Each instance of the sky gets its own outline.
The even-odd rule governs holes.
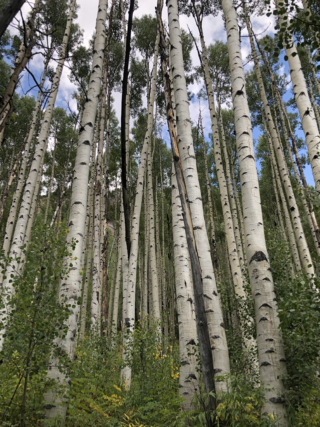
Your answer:
[[[77,0],[80,7],[78,11],[78,17],[76,21],[84,32],[83,37],[84,44],[88,46],[94,32],[96,16],[98,8],[98,0]],[[226,34],[223,20],[221,14],[215,17],[213,16],[205,17],[203,23],[204,37],[207,45],[219,40],[226,42]],[[56,105],[67,109],[69,105],[73,110],[77,109],[75,100],[70,101],[71,95],[76,89],[75,85],[68,79],[69,71],[65,66],[63,73],[59,89]],[[274,28],[275,22],[273,16],[250,16],[255,34],[263,33],[263,36],[267,34],[273,35],[275,32]],[[154,15],[157,0],[138,0],[138,8],[134,13],[134,17],[140,17],[146,14]],[[246,59],[250,51],[250,47],[249,40],[247,36],[247,30],[243,29],[241,33],[241,44],[242,58],[245,65],[245,71],[253,67],[253,63],[247,63]],[[211,124],[207,101],[201,100],[201,108],[206,138],[211,131]],[[193,34],[197,37],[198,32],[194,21],[192,17],[180,16],[180,26],[186,30],[190,28]],[[41,55],[37,55],[32,62],[31,69],[36,76],[40,76],[43,66],[43,59]],[[199,109],[199,102],[196,95],[190,103],[190,110],[191,118],[195,123],[198,121]],[[120,121],[121,107],[121,93],[113,92],[114,106],[118,118]],[[33,84],[32,79],[26,73],[22,80],[21,94],[28,88]],[[314,185],[311,167],[307,165],[305,171],[307,180],[310,185]],[[195,95],[199,92],[202,82],[196,82],[187,88]],[[195,47],[192,52],[193,65],[200,65]],[[292,97],[291,93],[291,82],[288,82],[288,91],[284,98],[286,100]],[[253,132],[253,136],[256,141],[259,136],[260,130],[255,128]],[[287,62],[283,63],[282,71],[289,75]],[[166,5],[163,9],[163,18],[166,22],[167,12]],[[25,14],[30,7],[26,5],[23,10]],[[163,135],[165,139],[169,140],[168,136],[164,130]],[[302,131],[297,136],[303,137]],[[144,98],[144,104],[146,107],[146,101]],[[134,121],[131,120],[131,127]]]

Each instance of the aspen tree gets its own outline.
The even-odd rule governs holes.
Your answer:
[[[108,309],[107,330],[108,335],[110,335],[112,322],[113,308],[114,298],[115,294],[115,290],[116,282],[115,284],[116,277],[117,265],[118,253],[119,241],[119,237],[116,233],[116,246],[113,257],[113,262],[112,273],[111,284],[108,301],[109,303]]]
[[[286,143],[286,147],[288,151],[290,160],[293,168],[294,174],[299,191],[299,194],[302,200],[303,207],[306,215],[311,233],[314,241],[317,254],[320,255],[320,232],[316,217],[315,217],[313,205],[310,194],[307,184],[302,186],[299,174],[297,168],[295,160],[294,162],[293,154],[291,148],[286,126],[281,108],[279,108],[279,113],[283,131],[284,137]],[[302,176],[305,182],[304,173],[302,169]],[[298,158],[300,162],[300,159],[298,154]]]
[[[138,172],[136,192],[132,218],[131,233],[131,247],[129,263],[128,289],[132,305],[128,309],[128,332],[132,333],[135,320],[135,309],[134,305],[136,288],[137,272],[137,265],[139,241],[139,237],[140,219],[142,202],[144,185],[144,179],[146,171],[148,151],[151,144],[151,140],[153,121],[155,96],[156,90],[157,68],[158,53],[159,35],[157,35],[155,45],[153,65],[151,80],[151,85],[150,96],[148,100],[148,117],[147,128],[141,153]],[[147,186],[147,182],[145,182],[145,187]],[[146,197],[144,201],[146,204]]]
[[[74,308],[70,309],[70,315],[66,323],[67,333],[65,338],[56,340],[57,346],[72,360],[76,343],[77,327],[79,312],[78,300],[81,295],[81,278],[79,264],[81,260],[87,200],[90,150],[92,144],[95,119],[100,91],[103,65],[103,55],[105,44],[105,23],[107,15],[107,0],[100,0],[98,8],[91,75],[79,133],[79,138],[74,170],[74,176],[71,197],[67,239],[70,244],[74,239],[78,242],[72,255],[73,261],[69,258],[65,260],[68,266],[72,261],[73,267],[66,281],[60,284],[59,300],[66,298],[74,303]],[[64,423],[67,407],[62,405],[61,398],[53,388],[45,394],[45,417],[51,419],[60,415]],[[48,378],[53,379],[59,384],[67,384],[69,375],[59,371],[57,356],[51,355]]]
[[[197,342],[197,332],[193,304],[194,298],[192,276],[188,246],[185,230],[182,209],[174,167],[174,163],[172,166],[172,220],[174,247],[175,274],[176,278],[177,307],[179,331],[179,354],[180,358],[179,381],[179,394],[184,398],[183,403],[184,410],[189,410],[193,407],[191,401],[199,386],[198,381],[198,373],[196,369],[196,362],[194,352],[194,347]]]
[[[251,48],[254,60],[254,67],[258,82],[260,94],[262,99],[266,115],[269,130],[272,142],[279,167],[280,176],[284,187],[288,202],[294,230],[298,247],[300,259],[303,268],[306,274],[310,276],[314,275],[314,268],[312,264],[311,256],[301,222],[299,210],[291,184],[288,168],[284,156],[282,145],[277,133],[276,128],[266,94],[260,68],[257,57],[257,53],[254,44],[251,26],[249,20],[245,7],[244,7],[246,23],[250,38]]]
[[[286,38],[285,49],[290,69],[290,73],[295,99],[299,112],[302,126],[305,136],[306,144],[307,144],[312,171],[318,196],[320,195],[320,159],[319,152],[320,136],[313,108],[309,98],[306,82],[303,73],[299,56],[291,33],[287,29],[285,35]],[[275,0],[275,2],[277,9],[285,12],[283,15],[279,13],[279,24],[282,28],[287,26],[287,20],[283,19],[287,16],[284,4],[277,0]]]
[[[237,148],[239,163],[239,172],[241,181],[244,224],[246,236],[246,247],[249,275],[255,307],[257,334],[257,343],[259,358],[261,384],[268,388],[265,392],[265,400],[263,412],[272,413],[279,417],[280,426],[287,426],[286,413],[282,397],[284,388],[281,377],[286,371],[285,366],[284,349],[279,327],[279,322],[273,282],[265,238],[260,199],[258,176],[255,163],[251,121],[245,89],[245,79],[241,54],[239,32],[236,12],[231,0],[223,0],[222,5],[226,23],[227,36],[232,88],[232,97],[234,110]]]
[[[295,269],[297,272],[301,271],[301,265],[297,246],[295,236],[290,217],[289,213],[286,199],[283,190],[279,170],[277,162],[275,157],[274,148],[272,144],[272,140],[264,117],[263,112],[262,113],[263,121],[267,135],[267,139],[270,156],[272,172],[275,177],[276,184],[275,191],[278,196],[279,192],[282,203],[283,208],[286,227],[289,239],[290,246],[293,260],[294,261]]]
[[[318,129],[320,128],[320,119],[319,110],[317,105],[315,101],[314,95],[312,87],[312,83],[310,78],[308,75],[309,90],[313,107],[317,123]]]
[[[118,219],[117,208],[118,210],[118,197],[117,186],[117,182],[116,180],[115,195],[115,207],[114,226],[115,230],[116,248],[113,257],[113,264],[112,275],[111,286],[109,296],[108,312],[107,325],[107,332],[110,336],[111,328],[112,310],[115,291],[115,283],[116,275],[115,275],[117,267],[117,262],[119,243],[119,238],[118,231],[116,226]]]
[[[210,341],[208,323],[206,315],[203,294],[202,274],[198,254],[198,250],[195,239],[191,213],[189,203],[189,199],[186,188],[180,154],[178,144],[178,140],[175,128],[176,124],[175,115],[172,102],[170,80],[167,65],[165,50],[166,43],[164,33],[164,29],[161,16],[162,10],[162,5],[161,0],[158,0],[157,14],[159,27],[161,32],[161,54],[162,72],[164,81],[167,117],[167,121],[169,129],[176,181],[182,209],[181,210],[188,249],[190,256],[190,262],[194,292],[196,322],[199,339],[199,349],[205,392],[209,395],[205,403],[205,419],[208,426],[212,425],[210,411],[216,408],[216,403],[214,377],[214,371],[212,350]]]
[[[181,37],[179,21],[178,9],[176,0],[168,0],[167,4],[168,10],[169,31],[171,48],[170,54],[173,79],[173,85],[176,105],[177,125],[177,134],[185,182],[189,200],[196,243],[198,251],[201,255],[199,260],[202,272],[203,288],[205,307],[207,317],[211,347],[214,347],[213,356],[215,375],[222,375],[230,373],[230,368],[228,350],[220,300],[217,291],[214,274],[213,265],[210,254],[210,247],[205,225],[203,208],[192,138],[189,105],[183,65],[183,61],[181,45]],[[227,385],[225,381],[220,381],[216,383],[216,393],[226,389]]]
[[[112,332],[116,334],[118,323],[119,300],[120,291],[121,279],[121,267],[122,263],[121,258],[122,258],[121,249],[121,227],[120,225],[118,244],[118,255],[117,268],[116,277],[115,288],[113,305],[112,326]]]
[[[11,298],[14,294],[14,290],[12,276],[14,277],[18,269],[18,260],[22,253],[21,245],[23,244],[25,236],[29,214],[37,180],[38,174],[45,151],[52,117],[53,110],[58,90],[65,59],[68,40],[70,34],[71,26],[75,5],[75,0],[71,0],[70,9],[62,44],[59,53],[59,60],[53,81],[47,107],[44,116],[33,160],[31,166],[29,175],[26,183],[12,242],[9,255],[12,261],[7,267],[6,272],[6,278],[3,283],[3,298],[5,306],[0,315],[0,318],[4,325],[0,335],[0,352],[3,345],[3,334],[5,333],[8,317],[11,311],[10,302]]]
[[[9,251],[16,218],[21,195],[23,190],[24,182],[29,155],[31,145],[36,127],[37,122],[39,113],[41,106],[42,91],[46,76],[48,64],[50,58],[48,54],[46,59],[37,97],[36,105],[34,110],[30,129],[28,135],[27,143],[26,144],[22,162],[19,172],[17,186],[13,196],[10,209],[9,214],[6,225],[3,249],[6,256]]]
[[[160,174],[161,196],[161,218],[162,240],[162,276],[163,282],[162,292],[163,298],[162,303],[164,315],[164,333],[165,337],[168,337],[168,319],[167,312],[168,300],[167,302],[168,294],[166,264],[166,260],[165,253],[166,255],[165,244],[165,240],[164,233],[165,235],[164,224],[164,202],[165,204],[164,197],[163,182],[162,165],[162,161],[161,150],[160,153]]]
[[[142,297],[142,319],[145,319],[148,313],[148,277],[149,255],[149,224],[148,217],[149,219],[148,210],[147,185],[147,184],[145,184],[144,189],[144,193],[143,197],[144,201],[144,235],[145,239],[144,246],[144,279]],[[147,182],[147,170],[145,173],[145,183]]]
[[[204,134],[200,104],[199,106],[199,121],[201,134],[201,138],[204,156],[205,170],[207,194],[209,209],[210,230],[210,234],[212,247],[212,259],[216,277],[219,278],[218,269],[218,263],[216,243],[215,232],[215,228],[213,216],[213,209],[211,195],[211,189],[208,170],[207,153],[204,136]]]
[[[2,99],[2,106],[0,112],[0,131],[2,132],[9,117],[13,111],[13,95],[19,81],[19,76],[26,66],[31,57],[33,47],[34,47],[36,42],[35,33],[35,20],[38,13],[39,12],[40,0],[36,0],[32,11],[24,30],[23,40],[20,45],[18,52],[15,59],[14,64],[8,85]]]
[[[240,201],[234,172],[234,164],[233,164],[231,159],[231,155],[229,155],[230,166],[231,174],[231,183],[233,190],[234,188],[234,193],[237,207],[237,211],[239,216],[241,226],[240,227],[242,242],[243,248],[245,247],[246,243],[246,239],[245,235],[244,226],[243,215]],[[244,261],[245,266],[247,262],[246,257],[246,251],[244,251],[243,253]],[[227,149],[228,151],[228,146]]]
[[[89,215],[88,226],[87,254],[87,258],[85,274],[83,285],[82,298],[80,314],[80,324],[79,337],[80,341],[84,341],[86,323],[87,313],[88,294],[89,282],[91,276],[92,262],[92,256],[93,234],[94,219],[93,217],[94,213],[93,196],[93,180],[91,179],[88,198]]]
[[[156,320],[160,320],[161,316],[160,315],[159,287],[159,280],[157,272],[156,253],[155,230],[155,214],[153,193],[152,172],[152,165],[151,144],[149,144],[149,148],[147,161],[148,165],[147,173],[148,197],[149,233],[150,267],[151,276],[152,294],[152,302],[153,318]]]
[[[301,190],[303,204],[316,247],[317,254],[320,254],[320,230],[314,213],[313,204],[311,199],[308,185],[305,176],[296,144],[290,121],[279,90],[277,86],[269,63],[263,51],[260,47],[259,43],[255,35],[252,31],[258,47],[271,79],[272,85],[272,92],[276,91],[276,100],[279,107],[279,113],[280,117],[289,154],[293,167],[298,186],[301,188],[300,178],[297,176],[296,165],[297,165],[303,186],[303,191]],[[289,133],[292,145],[292,149],[295,155],[296,162],[294,162],[289,141],[287,134],[287,129]],[[307,202],[309,214],[306,209],[305,198]],[[283,114],[286,117],[284,122]],[[304,193],[305,197],[303,197]]]
[[[223,122],[222,113],[219,96],[218,94],[218,105],[220,126],[221,138],[225,162],[226,171],[225,172],[227,188],[230,201],[230,205],[232,214],[233,227],[237,248],[239,259],[240,265],[244,270],[244,258],[239,225],[237,207],[235,201],[234,195],[231,178],[229,158],[228,154]]]
[[[19,11],[21,9],[25,2],[25,0],[10,0],[10,1],[4,4],[1,9],[0,18],[0,38],[2,37],[8,27],[15,16]]]
[[[55,137],[54,140],[54,145],[52,155],[51,174],[49,183],[48,188],[46,204],[46,208],[44,222],[46,225],[47,221],[49,208],[51,195],[51,192],[53,184],[54,175],[55,159],[55,154],[56,146],[57,142]]]

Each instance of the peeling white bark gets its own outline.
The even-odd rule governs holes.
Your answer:
[[[198,251],[200,264],[202,272],[204,299],[209,331],[211,345],[213,349],[213,356],[215,372],[216,376],[230,373],[230,368],[228,350],[220,300],[217,291],[208,237],[205,224],[203,207],[192,137],[190,116],[181,45],[181,37],[177,4],[177,0],[169,0],[167,1],[171,51],[170,53],[176,109],[177,133],[179,148],[185,181],[188,195],[196,243]],[[221,382],[216,382],[216,393],[227,389],[227,384],[223,381]]]
[[[258,82],[260,94],[262,99],[266,116],[266,119],[275,153],[279,167],[280,176],[284,187],[291,216],[301,263],[305,273],[311,277],[314,273],[314,268],[312,264],[312,260],[307,243],[301,221],[299,210],[291,184],[290,177],[281,142],[279,138],[267,98],[256,51],[253,40],[252,31],[248,17],[246,17],[248,31],[250,36],[251,47],[254,60],[254,67]]]
[[[281,397],[284,391],[283,383],[280,378],[285,372],[284,348],[279,328],[279,319],[277,313],[277,304],[274,291],[273,281],[265,239],[261,207],[258,177],[255,161],[250,114],[245,89],[245,79],[241,54],[240,41],[237,17],[235,9],[231,0],[221,0],[226,23],[228,49],[230,65],[232,90],[232,96],[235,120],[236,137],[242,193],[243,212],[246,237],[246,250],[250,281],[255,307],[260,373],[261,383],[266,387],[265,396],[266,400],[262,412],[273,413],[280,417],[280,425],[285,426],[287,425],[284,403]]]
[[[192,410],[192,399],[199,389],[198,374],[196,367],[196,360],[193,354],[198,340],[197,335],[197,328],[195,320],[194,307],[194,300],[192,276],[188,246],[185,230],[181,204],[175,172],[174,164],[172,167],[172,218],[174,249],[174,254],[176,285],[176,295],[179,332],[179,355],[180,359],[179,378],[179,393],[183,399],[183,410]]]
[[[67,358],[72,360],[76,343],[77,327],[79,315],[79,308],[78,301],[81,295],[81,282],[80,267],[85,221],[87,201],[90,154],[90,150],[93,140],[94,125],[101,85],[105,40],[105,23],[107,15],[107,0],[99,0],[93,55],[92,68],[86,102],[84,108],[79,134],[78,146],[74,170],[74,176],[71,197],[67,239],[69,244],[73,240],[78,241],[72,254],[73,261],[68,257],[65,261],[67,265],[74,264],[67,279],[61,283],[59,295],[60,300],[66,299],[75,307],[70,309],[70,315],[66,322],[67,333],[65,338],[56,340],[57,345]],[[61,405],[61,399],[54,388],[45,394],[45,417],[51,419],[60,414],[64,422],[67,407]],[[58,384],[68,384],[68,375],[59,371],[57,359],[52,355],[50,359],[48,378],[56,380]]]
[[[305,138],[308,149],[310,161],[316,188],[319,198],[320,196],[320,158],[319,154],[320,148],[320,137],[314,110],[310,101],[307,88],[306,82],[304,77],[299,55],[297,51],[296,46],[291,33],[287,30],[286,35],[285,51],[288,57],[288,61],[290,69],[290,74],[295,98],[301,119],[301,123],[305,136]],[[279,25],[285,24],[284,15],[279,15]],[[275,0],[276,7],[280,9],[280,0]],[[291,47],[287,49],[286,45],[290,45]]]

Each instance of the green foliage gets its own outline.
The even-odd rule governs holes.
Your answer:
[[[142,427],[182,425],[183,415],[180,411],[181,399],[178,394],[178,382],[179,354],[177,345],[167,346],[163,352],[157,325],[151,322],[148,326],[147,321],[144,327],[136,327],[132,341],[131,357],[127,360],[132,369],[132,380],[130,391],[126,390],[125,384],[121,384],[119,375],[122,367],[122,353],[120,344],[121,337],[113,337],[112,343],[106,343],[105,338],[91,337],[78,344],[71,375],[72,385],[66,427],[87,426],[138,426]]]
[[[22,425],[37,425],[37,421],[42,416],[43,396],[46,384],[46,376],[48,365],[48,360],[53,340],[60,334],[61,326],[68,315],[68,309],[61,306],[56,302],[57,288],[60,278],[69,273],[62,265],[63,259],[70,250],[63,244],[65,232],[61,230],[60,234],[54,230],[46,229],[39,224],[34,230],[32,241],[28,249],[24,249],[25,259],[23,272],[18,274],[14,280],[15,294],[9,303],[11,310],[9,325],[5,335],[5,344],[3,350],[0,354],[0,424],[5,425],[10,421],[15,426],[18,421]],[[9,259],[2,262],[2,269],[5,261],[10,262]],[[55,263],[51,262],[55,258]]]
[[[230,377],[230,389],[220,397],[221,401],[217,406],[216,415],[217,425],[230,426],[245,427],[262,426],[266,427],[275,425],[274,418],[272,414],[265,416],[261,415],[264,402],[263,391],[261,388],[251,389],[242,376]]]

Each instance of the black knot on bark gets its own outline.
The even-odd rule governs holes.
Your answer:
[[[188,374],[190,375],[186,378],[189,379],[195,379],[196,380],[197,379],[195,375],[191,373],[192,374]]]
[[[295,210],[295,207],[291,206],[293,207],[290,207],[290,210],[293,211]]]
[[[270,402],[276,404],[283,404],[284,402],[284,400],[280,397],[273,397],[269,399]]]
[[[263,362],[260,366],[262,367],[263,366],[267,366],[272,365],[268,362],[267,361]]]
[[[189,345],[196,345],[196,343],[194,339],[192,339],[186,344]]]
[[[272,308],[269,304],[265,303],[263,304],[259,307],[260,310],[263,306],[264,307]]]
[[[268,261],[268,260],[265,254],[261,251],[257,251],[252,257],[249,263],[250,264],[254,261],[260,262],[261,261]]]
[[[265,317],[262,317],[259,321],[259,322],[263,321],[267,321],[269,320]]]

